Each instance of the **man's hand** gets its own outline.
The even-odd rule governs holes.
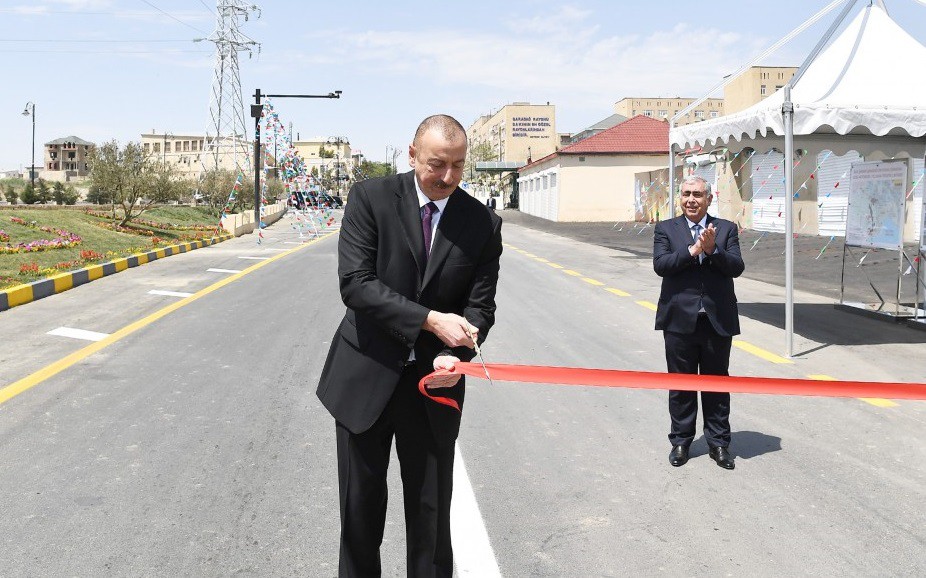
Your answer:
[[[445,344],[450,347],[464,346],[472,349],[475,345],[474,341],[478,334],[478,328],[472,325],[463,317],[455,314],[443,313],[432,310],[428,314],[422,328],[433,333]]]
[[[715,251],[716,245],[716,229],[712,223],[707,228],[703,230],[699,236],[698,243],[705,255],[711,255]]]
[[[427,385],[428,388],[441,388],[452,387],[459,381],[460,375],[456,374],[453,375],[441,375],[433,377],[431,381]],[[459,359],[453,356],[445,356],[437,356],[432,364],[435,370],[443,369],[452,370]]]

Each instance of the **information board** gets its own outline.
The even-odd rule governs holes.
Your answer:
[[[846,230],[846,244],[865,248],[901,249],[904,224],[905,195],[907,166],[905,162],[892,162],[876,161],[856,163],[851,168]]]

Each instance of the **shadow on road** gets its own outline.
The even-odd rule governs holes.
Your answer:
[[[831,304],[794,304],[794,333],[817,343],[829,345],[921,344],[926,342],[926,332],[913,330],[908,327],[891,322],[837,309]],[[782,303],[747,303],[739,302],[739,311],[742,316],[783,329],[785,311]]]
[[[781,438],[753,431],[741,431],[732,433],[732,441],[729,452],[735,457],[746,459],[781,450]],[[690,447],[690,457],[694,458],[708,454],[708,446],[704,438],[700,437],[694,441]]]

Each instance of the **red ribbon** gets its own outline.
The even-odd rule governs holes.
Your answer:
[[[825,381],[798,379],[701,375],[561,367],[553,367],[501,364],[486,364],[485,368],[493,380],[506,381],[601,387],[620,387],[649,389],[810,396],[926,400],[926,384],[848,381]],[[452,370],[437,370],[423,377],[419,382],[419,391],[425,396],[438,403],[460,410],[458,403],[450,398],[434,395],[440,388],[426,388],[427,384],[436,376],[457,374],[485,378],[485,371],[480,363],[457,362]]]

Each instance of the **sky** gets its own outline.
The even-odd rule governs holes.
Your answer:
[[[613,104],[625,96],[699,97],[831,3],[827,0],[795,0],[720,2],[586,0],[574,3],[543,0],[394,1],[337,1],[253,0],[257,5],[240,30],[260,46],[251,53],[240,53],[240,74],[247,126],[252,127],[247,108],[257,87],[265,94],[322,94],[341,89],[342,99],[279,99],[272,102],[283,123],[302,139],[341,136],[369,160],[384,161],[389,147],[400,149],[398,169],[407,169],[407,146],[420,120],[433,113],[448,113],[465,126],[513,101],[555,105],[557,132],[578,132],[613,113]],[[44,142],[71,135],[97,143],[139,141],[141,133],[204,134],[209,124],[209,107],[215,57],[213,43],[193,41],[211,36],[217,26],[214,0],[0,0],[0,59],[4,88],[0,92],[0,120],[4,129],[0,145],[0,170],[15,170],[31,164],[32,118],[21,115],[27,102],[35,103],[36,163],[41,163]],[[840,11],[839,6],[759,65],[798,66]],[[885,0],[890,15],[915,38],[926,45],[926,0]],[[853,14],[868,2],[858,0]]]

